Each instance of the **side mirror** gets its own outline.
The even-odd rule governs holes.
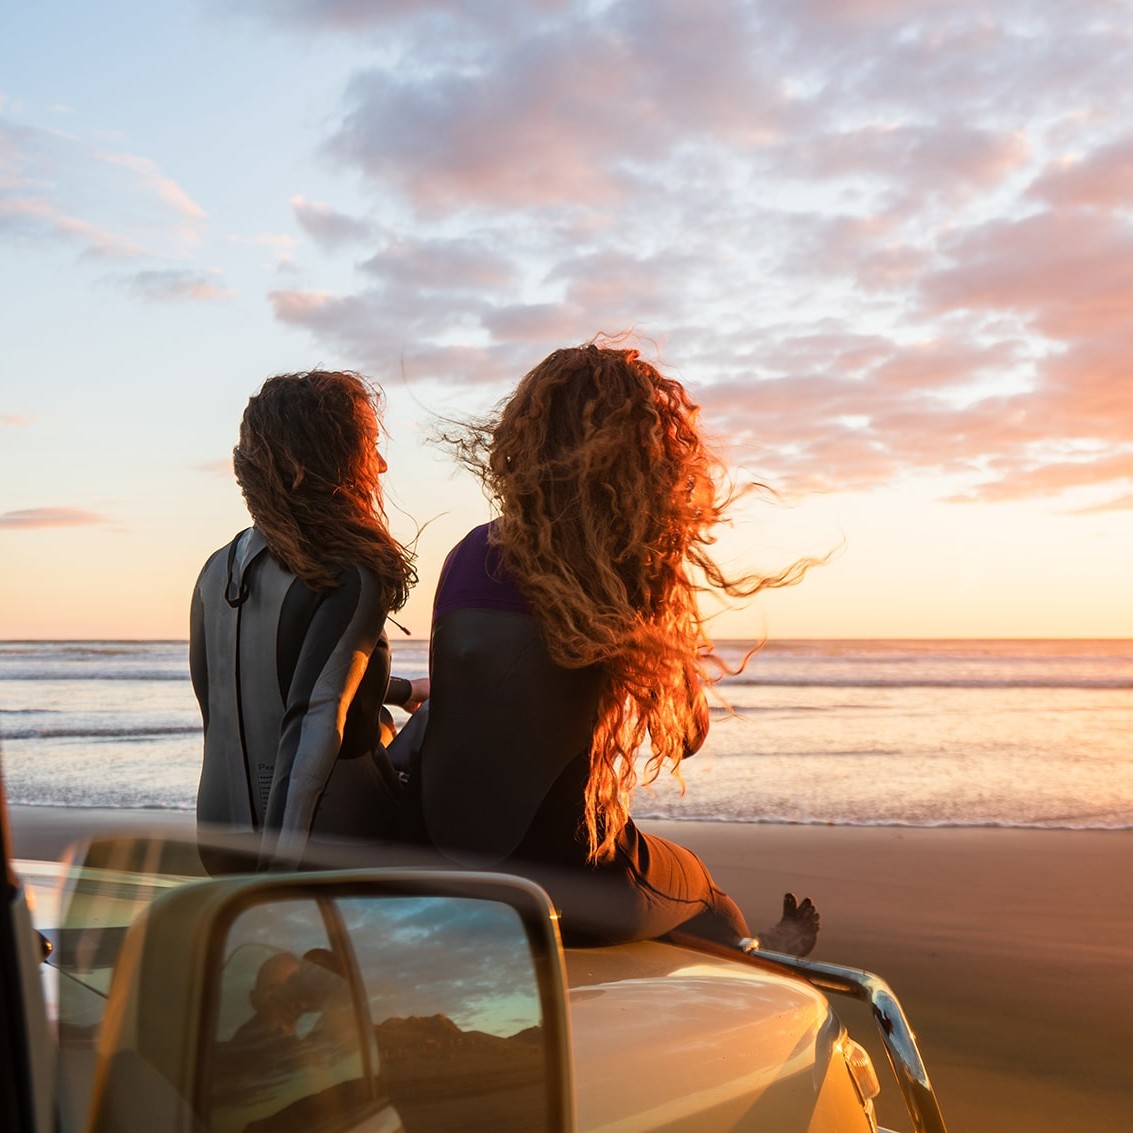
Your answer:
[[[387,1133],[473,1129],[566,1131],[573,1128],[570,1048],[561,950],[554,911],[542,889],[521,880],[490,875],[369,870],[230,878],[186,883],[159,896],[128,930],[117,962],[99,1038],[90,1127],[93,1133],[140,1133],[148,1130],[283,1133]]]

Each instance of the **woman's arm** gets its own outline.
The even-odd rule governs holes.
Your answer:
[[[194,588],[191,602],[190,617],[190,637],[189,660],[191,682],[202,716],[203,730],[207,733],[209,725],[209,701],[207,651],[205,636],[205,624],[203,603],[199,581]]]
[[[391,675],[384,700],[384,704],[398,706],[411,713],[415,711],[430,697],[430,679],[427,677],[411,679]]]
[[[279,828],[276,855],[290,860],[300,857],[307,841],[321,793],[325,787],[341,747],[347,713],[367,667],[376,663],[389,667],[388,645],[382,631],[385,615],[376,578],[364,568],[345,569],[340,586],[323,597],[311,617],[287,693],[277,759],[265,820],[267,829]]]

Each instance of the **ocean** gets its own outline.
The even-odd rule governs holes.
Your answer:
[[[639,817],[749,822],[919,826],[988,826],[1093,829],[1133,829],[1133,640],[1032,641],[771,641],[752,657],[743,672],[717,684],[711,734],[703,751],[683,764],[685,791],[668,775],[637,793],[633,812]],[[85,807],[193,809],[200,757],[200,722],[188,675],[186,642],[181,641],[0,642],[0,753],[10,803]],[[395,673],[413,678],[427,672],[427,642],[393,641]],[[718,642],[719,653],[734,668],[753,642]]]

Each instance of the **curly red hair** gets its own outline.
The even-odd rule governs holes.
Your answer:
[[[700,745],[708,726],[702,686],[713,679],[704,665],[711,648],[697,600],[698,592],[711,587],[737,597],[799,582],[809,563],[798,563],[778,576],[727,577],[712,558],[713,530],[734,497],[722,463],[705,445],[698,427],[699,410],[680,383],[663,376],[634,350],[591,344],[556,351],[528,373],[495,417],[468,426],[454,441],[460,459],[479,475],[500,512],[492,538],[539,619],[552,660],[568,669],[599,665],[608,673],[592,743],[585,806],[590,861],[608,860],[627,820],[637,775],[633,757],[649,738],[651,749],[643,775],[649,783],[667,766],[679,777],[680,759]]]

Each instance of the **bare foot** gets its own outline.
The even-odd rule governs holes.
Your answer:
[[[810,899],[805,897],[799,904],[793,893],[784,894],[782,919],[775,925],[757,933],[760,949],[798,956],[807,956],[815,946],[820,926],[820,915]]]

